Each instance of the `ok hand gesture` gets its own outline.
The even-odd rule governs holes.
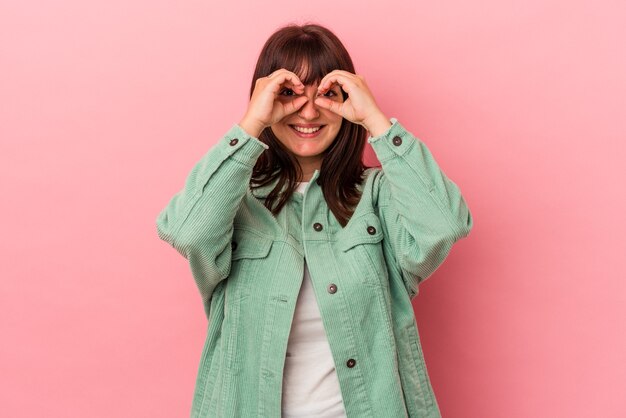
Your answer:
[[[349,96],[347,100],[343,102],[334,101],[324,97],[318,96],[315,100],[315,104],[322,108],[327,109],[339,115],[352,122],[364,126],[373,137],[381,134],[391,126],[391,122],[379,109],[372,94],[367,85],[363,77],[343,70],[333,70],[324,77],[320,82],[318,88],[318,94],[325,94],[334,84],[338,84]]]
[[[267,127],[281,120],[285,117],[299,110],[309,99],[304,96],[299,97],[292,101],[288,101],[283,104],[278,98],[281,91],[284,87],[292,89],[296,92],[300,93],[304,93],[304,86],[296,74],[282,68],[265,77],[257,78],[255,85],[246,113],[240,122],[239,125],[251,135],[258,138],[261,132]]]

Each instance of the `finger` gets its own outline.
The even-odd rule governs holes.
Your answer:
[[[279,68],[275,70],[274,71],[266,77],[270,78],[273,77],[281,73],[285,73],[286,72],[294,74],[288,70],[284,68]]]
[[[296,74],[291,72],[287,72],[284,77],[285,77],[285,81],[288,81],[295,87],[304,89],[304,85]]]
[[[281,72],[274,75],[271,82],[272,84],[272,91],[277,94],[280,90],[280,86],[284,85],[304,92],[304,85],[297,76],[297,75],[293,73],[286,70],[278,70]]]
[[[335,69],[326,74],[320,81],[320,85],[321,85],[329,78],[339,74],[339,75],[343,75],[347,77],[349,77],[355,75],[349,72],[348,71]]]
[[[276,91],[278,92],[282,92],[284,88],[285,89],[290,89],[296,93],[296,95],[301,95],[303,94],[305,90],[304,86],[299,85],[295,85],[291,82],[290,81],[286,81],[278,85],[280,86],[279,87]]]
[[[332,75],[329,73],[320,83],[318,87],[318,92],[323,94],[331,88],[333,84],[339,84],[344,91],[349,94],[355,87],[355,83],[352,79],[347,76],[343,74],[336,73]]]
[[[315,98],[315,104],[322,108],[329,110],[338,115],[343,117],[343,104],[326,98],[320,97]]]
[[[330,78],[334,77],[338,75],[341,75],[347,78],[354,78],[356,75],[348,71],[335,69],[331,71],[324,76],[320,81],[320,85]]]
[[[278,76],[277,80],[283,81],[287,80],[291,81],[294,85],[300,85],[304,86],[300,79],[299,78],[296,74],[290,71],[283,68],[277,70],[272,73],[272,77],[275,78]]]
[[[284,105],[285,115],[288,115],[295,112],[301,108],[308,100],[309,99],[305,96],[301,96],[285,104]]]
[[[300,94],[304,93],[305,89],[305,86],[302,84],[295,84],[294,86],[293,82],[288,82],[284,85],[287,86],[298,92]]]

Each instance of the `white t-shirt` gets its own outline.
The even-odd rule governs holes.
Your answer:
[[[283,379],[282,402],[282,418],[308,417],[345,418],[346,414],[334,363],[319,311],[305,259],[304,275],[295,310],[287,348]],[[303,193],[308,182],[300,182],[297,191]]]

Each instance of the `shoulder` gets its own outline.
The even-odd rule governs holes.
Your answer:
[[[364,180],[361,187],[362,195],[361,199],[366,201],[373,207],[386,206],[388,203],[391,196],[389,190],[388,183],[384,173],[381,167],[368,167],[364,172]]]

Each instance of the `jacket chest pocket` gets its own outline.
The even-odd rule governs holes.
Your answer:
[[[373,213],[369,213],[354,220],[339,241],[339,247],[362,283],[379,286],[388,286],[388,273],[386,268],[382,246],[383,234],[380,219]]]
[[[232,252],[230,273],[228,278],[229,284],[237,295],[247,294],[251,287],[258,283],[263,278],[257,277],[262,267],[266,262],[273,243],[272,239],[252,231],[235,228],[233,234],[231,245]]]

